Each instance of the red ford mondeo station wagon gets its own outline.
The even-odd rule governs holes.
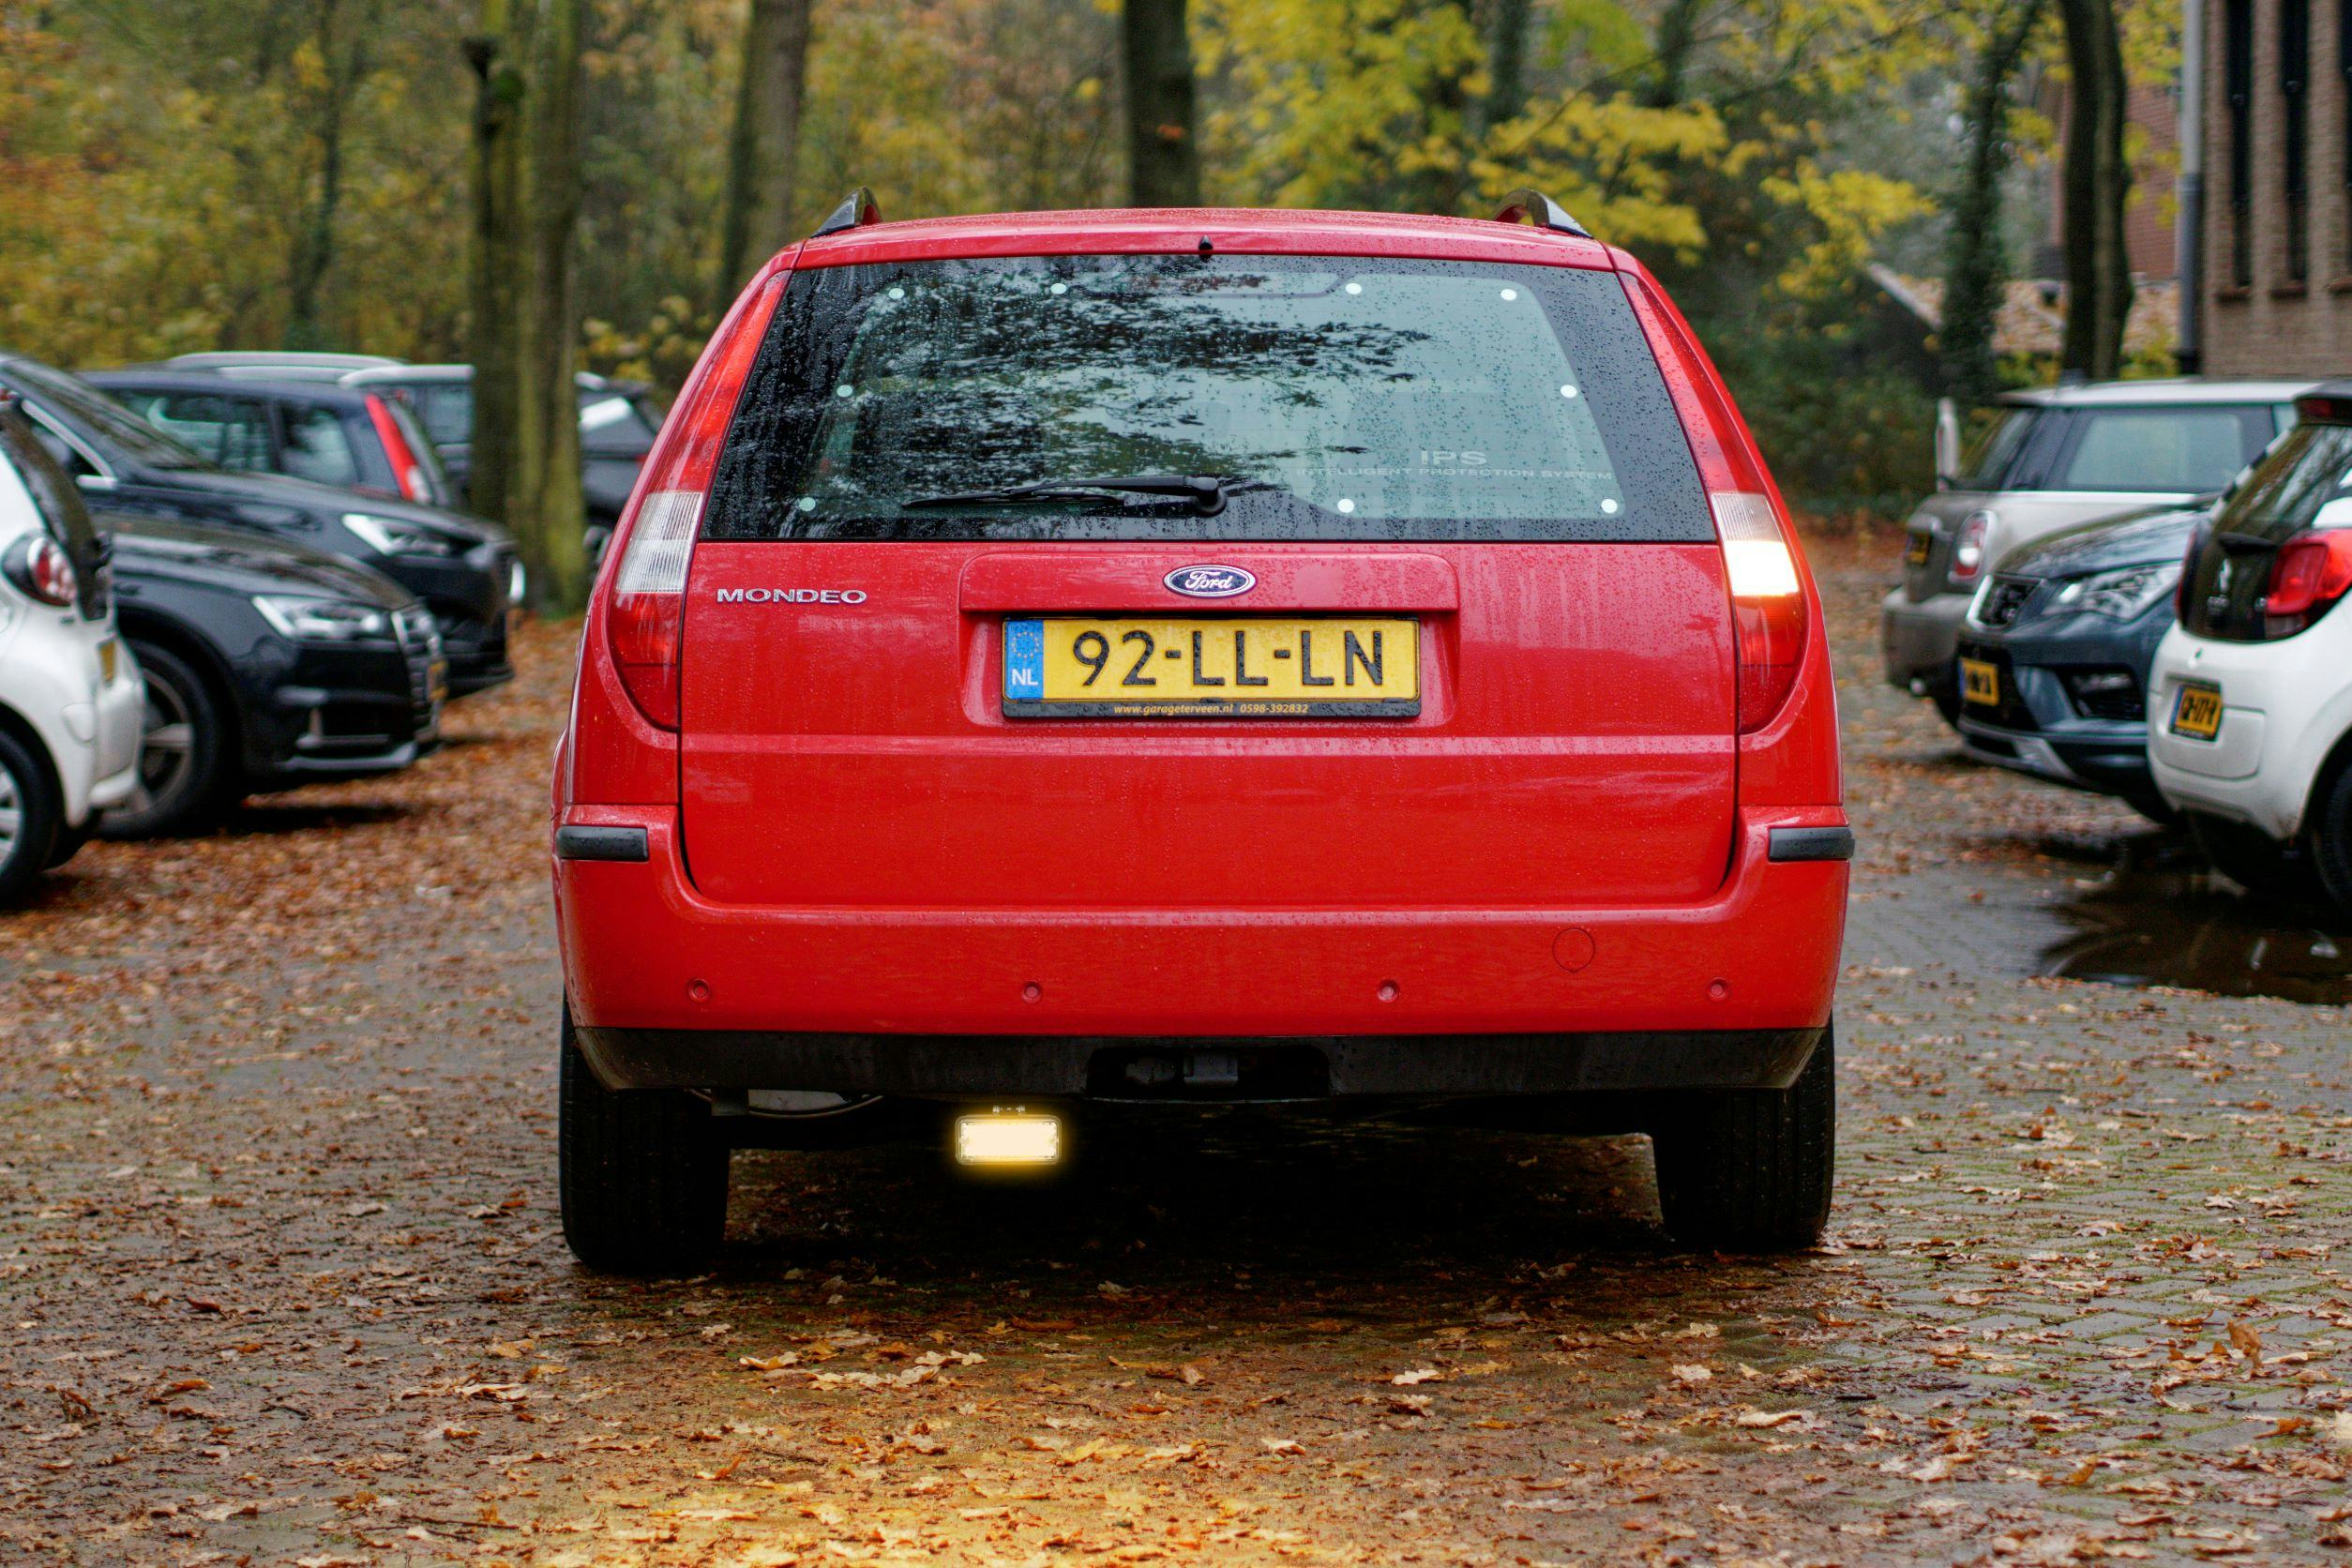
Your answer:
[[[731,1147],[837,1141],[848,1125],[928,1105],[967,1164],[1049,1160],[1080,1102],[1494,1101],[1518,1124],[1652,1136],[1666,1226],[1688,1245],[1761,1251],[1810,1244],[1826,1220],[1833,1128],[1832,1013],[1852,839],[1842,807],[1833,695],[1817,595],[1771,475],[1713,367],[1650,274],[1531,191],[1494,219],[1292,211],[1090,211],[879,223],[863,192],[751,282],[685,385],[619,526],[587,614],[573,713],[555,764],[553,871],[565,965],[560,1175],[566,1238],[590,1265],[634,1272],[691,1266],[721,1239]]]

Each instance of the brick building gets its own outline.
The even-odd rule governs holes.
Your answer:
[[[2207,0],[2206,35],[2203,369],[2210,375],[2352,375],[2352,0]]]

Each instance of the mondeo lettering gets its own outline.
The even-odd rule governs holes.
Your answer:
[[[787,604],[827,604],[856,605],[867,602],[867,591],[854,589],[759,588],[717,589],[716,598],[718,603]]]

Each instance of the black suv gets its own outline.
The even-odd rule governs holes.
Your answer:
[[[411,503],[368,497],[277,474],[230,473],[73,376],[28,359],[0,354],[0,386],[19,394],[38,434],[73,475],[94,507],[264,534],[310,546],[380,570],[423,600],[438,626],[449,663],[449,691],[462,695],[509,681],[508,620],[523,596],[523,570],[509,535],[492,523]]]
[[[413,596],[381,574],[295,543],[145,517],[100,514],[100,526],[113,531],[113,569],[119,624],[146,677],[147,707],[138,792],[106,815],[109,837],[141,836],[196,828],[246,794],[397,771],[436,748],[447,671],[434,618]]]
[[[315,382],[235,380],[202,371],[134,369],[83,372],[81,379],[105,392],[153,426],[227,470],[284,475],[361,493],[448,508],[456,497],[430,441],[407,406],[389,397]]]

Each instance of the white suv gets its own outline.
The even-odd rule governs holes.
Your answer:
[[[44,869],[61,864],[84,843],[103,809],[128,797],[137,786],[144,686],[136,663],[118,637],[103,564],[105,550],[73,484],[32,434],[11,402],[0,401],[0,904],[15,900]]]
[[[2338,382],[2297,400],[2298,423],[2231,490],[2192,540],[2179,593],[2179,623],[2160,645],[2148,683],[2151,768],[2163,796],[2183,811],[2217,866],[2254,891],[2284,894],[2323,889],[2339,905],[2352,910],[2352,611],[2339,608],[2352,587],[2352,382]]]

